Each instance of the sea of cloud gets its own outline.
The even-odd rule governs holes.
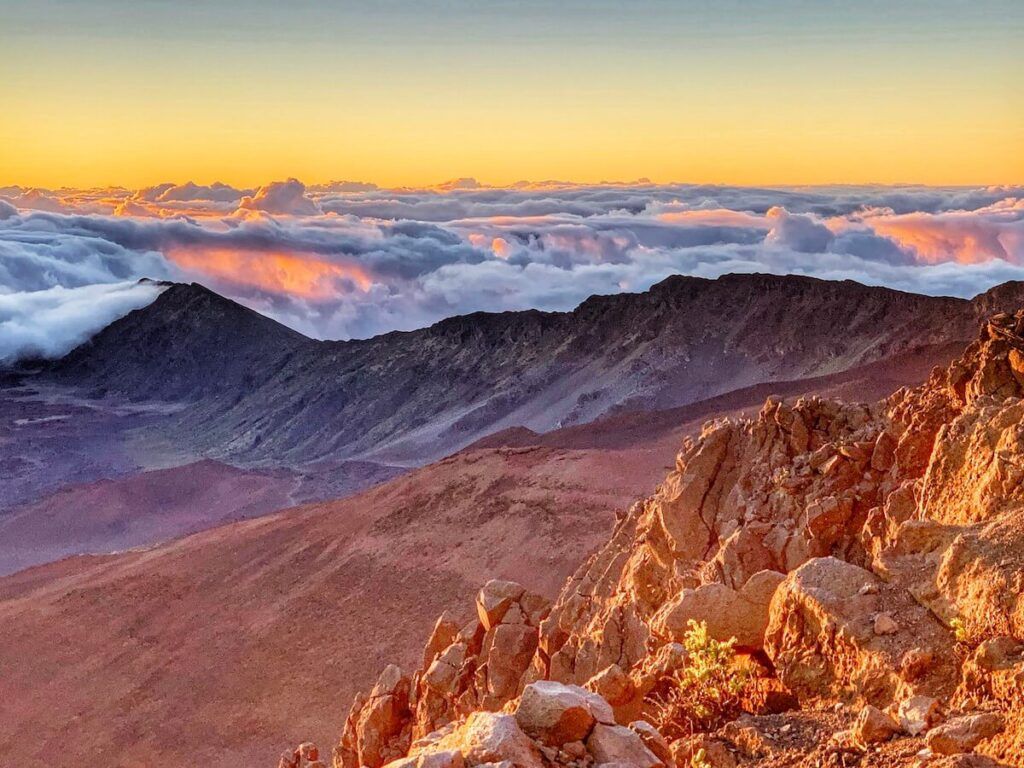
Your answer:
[[[318,338],[359,338],[397,329],[413,329],[459,313],[526,309],[567,310],[591,295],[641,290],[674,273],[712,277],[731,272],[792,273],[860,282],[937,295],[972,296],[1006,280],[1024,279],[1024,187],[953,188],[848,186],[770,189],[640,182],[581,185],[554,181],[495,188],[464,178],[426,189],[382,189],[367,183],[343,181],[308,187],[291,178],[255,189],[237,189],[225,184],[164,184],[145,189],[47,190],[0,187],[0,361],[62,354],[119,316],[155,298],[158,287],[133,285],[140,278],[196,281]]]

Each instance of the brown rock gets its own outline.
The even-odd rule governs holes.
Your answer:
[[[631,679],[618,664],[611,664],[588,681],[584,686],[599,695],[614,707],[624,704],[633,698],[635,691],[635,687]]]
[[[1008,768],[1005,764],[998,762],[992,758],[984,755],[973,753],[945,756],[934,756],[924,764],[928,768]]]
[[[607,763],[622,763],[640,768],[660,768],[663,764],[659,759],[643,742],[639,735],[628,727],[615,725],[598,724],[594,728],[586,743],[589,752],[598,764]]]
[[[901,660],[909,648],[946,649],[951,641],[948,631],[904,589],[880,583],[872,573],[852,564],[830,557],[811,560],[789,575],[774,595],[764,647],[784,684],[800,696],[840,695],[844,689],[856,689],[867,703],[883,707],[913,692],[900,673]],[[916,690],[945,695],[951,695],[955,672],[949,654],[914,685]],[[881,604],[900,616],[906,630],[892,635],[876,635],[873,618]]]
[[[597,721],[591,710],[590,699],[594,694],[582,688],[549,681],[539,681],[526,686],[515,713],[516,720],[520,727],[528,736],[550,746],[559,747],[568,742],[585,741]]]
[[[906,652],[901,660],[900,667],[900,672],[903,678],[909,682],[916,680],[922,677],[935,666],[935,652],[915,647]]]
[[[405,754],[411,741],[409,728],[412,713],[409,708],[410,680],[396,665],[389,665],[383,672],[357,716],[355,730],[358,765],[376,768]]]
[[[652,627],[657,634],[674,641],[681,641],[688,630],[688,621],[706,622],[711,637],[724,641],[734,637],[739,646],[757,649],[761,648],[768,623],[772,595],[786,577],[777,571],[763,570],[753,575],[738,591],[720,583],[711,583],[692,589],[685,589],[652,620]]]
[[[867,705],[860,712],[854,725],[852,735],[857,744],[865,746],[886,741],[900,731],[900,726],[893,718],[875,706]]]
[[[465,763],[462,753],[457,750],[441,750],[439,751],[429,751],[399,759],[388,763],[384,768],[464,768]]]
[[[446,613],[439,617],[425,646],[422,661],[422,669],[428,668],[436,656],[450,646],[456,640],[461,626]]]
[[[1003,731],[1005,723],[1002,715],[995,713],[983,713],[954,718],[934,728],[928,732],[926,739],[928,746],[934,753],[946,755],[970,752],[983,740],[994,736]]]
[[[663,763],[668,767],[674,763],[668,742],[654,726],[645,720],[639,720],[630,723],[629,728],[638,734],[646,747]]]
[[[941,715],[940,705],[935,698],[922,695],[917,695],[908,698],[900,703],[898,709],[898,717],[901,728],[911,736],[915,736],[923,732],[935,724],[939,719]]]
[[[491,629],[485,637],[483,655],[486,662],[486,693],[496,707],[517,695],[521,677],[528,667],[537,646],[537,629],[524,624],[499,624]]]
[[[522,597],[525,592],[525,588],[515,582],[496,580],[490,580],[478,593],[476,603],[479,619],[485,629],[489,630],[499,624],[511,605]]]
[[[456,748],[462,753],[469,764],[475,766],[481,763],[498,763],[509,760],[515,768],[543,768],[543,761],[537,747],[520,728],[512,715],[487,712],[473,712],[462,726],[439,743],[442,748]]]
[[[279,764],[279,768],[325,768],[325,764],[319,759],[319,751],[316,745],[311,742],[304,742],[297,747],[294,751],[283,753]]]
[[[873,622],[873,630],[876,635],[889,635],[894,634],[899,631],[899,626],[890,614],[882,612],[876,615]]]

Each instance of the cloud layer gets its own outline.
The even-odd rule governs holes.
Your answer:
[[[834,187],[768,189],[634,183],[587,185],[547,182],[492,188],[464,178],[426,189],[381,189],[371,184],[347,181],[308,187],[291,178],[249,191],[220,184],[165,184],[147,189],[51,190],[0,188],[0,357],[62,353],[86,335],[155,294],[153,289],[132,289],[126,284],[143,277],[199,281],[307,334],[323,338],[349,338],[423,326],[449,315],[481,310],[570,309],[591,294],[643,290],[672,273],[713,277],[729,272],[763,271],[855,280],[923,293],[971,296],[1008,279],[1024,279],[1024,188]]]
[[[156,284],[123,283],[101,284],[72,288],[57,286],[37,291],[0,294],[0,364],[9,364],[18,359],[31,358],[53,358],[61,356],[86,340],[109,323],[133,310],[151,303],[163,289]]]

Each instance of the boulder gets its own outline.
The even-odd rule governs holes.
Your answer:
[[[971,752],[981,741],[999,734],[1004,728],[1004,717],[997,713],[982,713],[954,718],[930,730],[926,737],[927,744],[933,753],[947,755]]]
[[[516,768],[543,768],[544,764],[539,750],[532,740],[521,730],[514,715],[478,711],[471,714],[462,726],[449,736],[442,739],[438,746],[444,749],[458,749],[469,764],[474,766],[484,763],[497,763],[508,761]]]
[[[586,682],[585,687],[589,690],[599,695],[614,707],[625,704],[631,700],[635,693],[635,687],[632,680],[618,664],[611,664]]]
[[[586,743],[588,751],[593,757],[596,763],[621,763],[640,768],[662,768],[663,763],[644,743],[638,734],[629,727],[599,723],[594,728]]]
[[[465,762],[462,754],[457,750],[442,750],[425,752],[390,762],[383,768],[464,768]]]
[[[639,735],[645,746],[663,763],[667,766],[672,765],[673,761],[670,746],[667,741],[652,724],[644,720],[640,720],[629,723],[629,728]]]
[[[874,744],[887,741],[900,731],[900,726],[893,718],[875,706],[867,705],[859,713],[852,730],[852,734],[856,743],[864,747]]]
[[[900,726],[906,733],[912,736],[917,736],[935,724],[941,716],[941,710],[938,701],[932,697],[917,694],[906,699],[899,704],[898,715]]]
[[[517,695],[521,677],[529,666],[537,646],[537,629],[524,624],[498,624],[489,630],[485,637],[483,655],[486,666],[486,688],[485,692],[496,708]]]
[[[411,740],[410,679],[396,665],[389,665],[381,674],[375,686],[363,704],[354,715],[353,733],[349,732],[349,723],[342,741],[353,742],[357,766],[377,768],[404,755],[407,751]]]
[[[651,626],[657,634],[672,641],[681,641],[688,630],[688,621],[706,622],[710,637],[723,641],[734,637],[738,646],[755,649],[762,647],[769,618],[769,611],[773,594],[786,577],[782,573],[770,570],[761,570],[750,577],[740,589],[736,590],[724,584],[715,582],[690,589],[684,589],[656,615]]]
[[[515,713],[516,720],[520,727],[528,736],[550,746],[559,747],[569,742],[584,741],[589,735],[597,720],[592,710],[591,699],[600,698],[583,688],[551,681],[539,681],[526,686]],[[606,717],[611,708],[602,700],[602,715]]]
[[[945,696],[951,695],[957,674],[948,650],[953,643],[952,634],[902,587],[883,583],[865,569],[833,557],[812,559],[788,575],[773,597],[769,625],[765,635],[765,648],[784,684],[800,697],[828,696],[837,697],[852,689],[866,702],[883,708],[916,692]],[[911,683],[903,677],[902,660],[908,651],[915,648],[932,653],[937,662]],[[875,618],[883,611],[900,616],[902,630],[892,634],[876,634]]]

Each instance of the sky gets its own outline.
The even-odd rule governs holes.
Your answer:
[[[0,0],[0,366],[23,358],[60,356],[113,320],[154,300],[162,288],[139,279],[196,281],[315,338],[348,339],[425,326],[448,316],[483,310],[569,310],[593,294],[644,290],[673,273],[713,278],[729,272],[794,273],[967,298],[1006,280],[1024,278],[1024,6],[1020,0],[813,0],[639,0],[621,1],[380,0],[356,3],[297,0]]]
[[[846,2],[799,0],[489,2],[485,0],[382,0],[372,3],[247,0],[0,0],[0,184],[50,188],[119,185],[134,188],[189,179],[251,187],[295,176],[310,184],[350,178],[389,186],[422,186],[469,175],[491,185],[552,178],[587,183],[609,180],[763,185],[848,183],[1013,184],[1024,182],[1024,4],[1016,0]]]

